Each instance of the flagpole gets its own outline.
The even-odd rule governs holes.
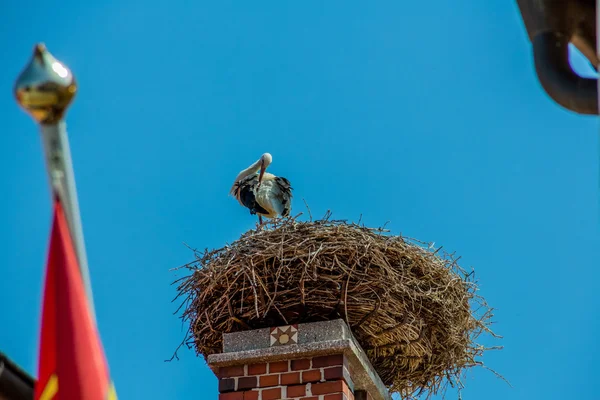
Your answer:
[[[18,78],[15,84],[14,90],[17,101],[33,118],[39,124],[53,201],[57,198],[63,207],[75,248],[82,280],[85,288],[91,314],[95,322],[95,314],[90,279],[74,176],[69,144],[64,116],[66,111],[77,91],[77,84],[71,71],[48,52],[42,43],[35,46],[32,58]]]

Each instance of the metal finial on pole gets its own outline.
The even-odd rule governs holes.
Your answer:
[[[64,116],[77,91],[76,81],[71,71],[48,52],[42,43],[35,46],[31,60],[19,76],[14,87],[14,93],[18,103],[27,112],[39,123],[52,193],[52,197],[59,199],[65,211],[78,260],[82,278],[86,291],[92,316],[95,322],[95,315],[87,260],[70,151]]]

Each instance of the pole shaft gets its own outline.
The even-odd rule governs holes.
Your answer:
[[[56,124],[41,124],[41,134],[53,199],[57,197],[63,207],[69,225],[72,241],[74,245],[79,265],[81,276],[86,292],[93,320],[95,321],[95,312],[83,233],[71,156],[65,121],[60,119]]]

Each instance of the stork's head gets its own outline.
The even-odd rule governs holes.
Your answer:
[[[261,182],[266,169],[271,163],[272,161],[272,157],[270,153],[265,153],[261,156],[260,161],[260,165],[259,184]]]
[[[244,170],[239,173],[235,180],[233,185],[230,190],[230,195],[236,196],[238,184],[241,180],[251,175],[255,175],[258,170],[260,170],[259,185],[261,181],[266,169],[272,161],[272,156],[268,153],[264,153],[260,158],[250,166]]]

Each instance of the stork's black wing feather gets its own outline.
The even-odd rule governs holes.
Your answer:
[[[282,216],[288,216],[291,210],[291,201],[293,196],[292,193],[293,188],[291,186],[290,181],[283,177],[275,177],[275,181],[278,186],[280,190],[282,195],[281,200],[283,207],[283,211]]]
[[[256,201],[255,190],[258,184],[258,177],[255,175],[246,178],[237,183],[237,189],[239,197],[242,204],[249,209],[251,214],[256,214],[257,212],[263,214],[268,214],[268,211],[266,210]]]

